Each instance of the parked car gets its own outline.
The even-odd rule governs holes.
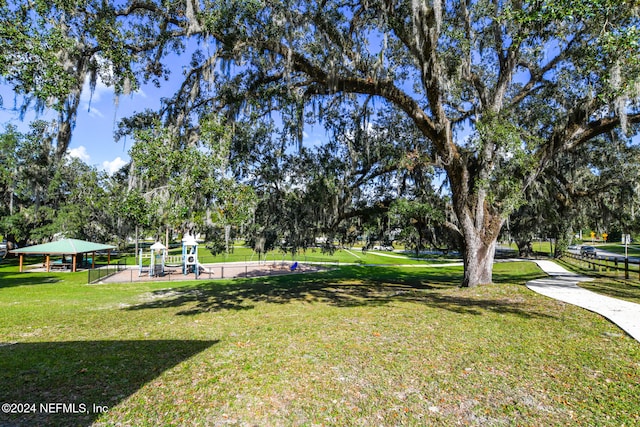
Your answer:
[[[597,251],[595,247],[591,246],[582,246],[580,249],[580,255],[586,257],[596,257],[597,255]]]
[[[375,245],[373,248],[373,250],[386,251],[392,251],[394,250],[393,246],[389,245]]]

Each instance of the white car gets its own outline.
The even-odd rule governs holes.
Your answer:
[[[373,248],[373,250],[388,251],[393,251],[394,249],[392,246],[376,245]]]

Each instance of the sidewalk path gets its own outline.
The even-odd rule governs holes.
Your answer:
[[[552,261],[535,260],[539,267],[551,277],[528,282],[526,286],[530,289],[545,296],[587,309],[603,316],[617,325],[640,343],[640,304],[630,302],[598,294],[579,287],[576,283],[593,280],[593,279],[570,272]]]

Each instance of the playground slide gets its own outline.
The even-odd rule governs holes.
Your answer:
[[[213,274],[214,273],[213,269],[211,269],[199,263],[196,264],[200,275],[201,274],[205,273],[209,274]]]

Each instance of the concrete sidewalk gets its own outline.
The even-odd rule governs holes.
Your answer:
[[[587,309],[603,316],[617,325],[640,343],[640,304],[630,302],[598,294],[579,287],[576,283],[588,281],[593,279],[570,272],[552,261],[535,260],[539,267],[551,277],[530,281],[525,285],[530,289],[545,296]]]

